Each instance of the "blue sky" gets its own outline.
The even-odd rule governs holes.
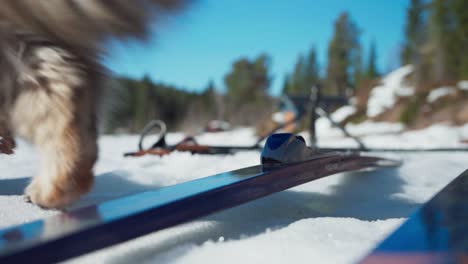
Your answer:
[[[212,79],[220,90],[224,89],[223,77],[228,72],[233,61],[241,57],[254,58],[264,52],[272,57],[272,67],[271,72],[274,78],[271,93],[275,95],[280,93],[285,74],[291,71],[299,53],[305,53],[313,46],[318,50],[320,67],[325,68],[327,47],[333,32],[333,23],[341,12],[348,11],[362,32],[360,40],[366,55],[371,41],[376,40],[379,71],[386,72],[398,65],[398,51],[402,42],[406,11],[410,0],[290,0],[200,0],[180,16],[167,18],[159,29],[147,42],[111,43],[109,57],[105,59],[105,64],[116,73],[134,77],[140,77],[147,73],[153,80],[175,85],[191,91],[202,91]]]

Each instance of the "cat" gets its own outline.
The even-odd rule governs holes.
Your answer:
[[[145,39],[148,35],[150,25],[167,15],[172,14],[182,9],[188,4],[188,0],[36,0],[2,0],[0,6],[0,153],[11,154],[15,146],[14,137],[19,136],[29,141],[36,146],[40,155],[40,169],[25,190],[25,199],[44,208],[64,208],[77,200],[80,196],[89,191],[93,183],[93,167],[98,157],[97,134],[97,106],[101,93],[106,70],[99,62],[100,58],[105,55],[104,42],[112,38],[123,40],[130,38]]]

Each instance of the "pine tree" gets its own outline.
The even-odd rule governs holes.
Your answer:
[[[291,95],[304,95],[310,93],[311,87],[319,83],[320,83],[319,65],[318,65],[316,49],[313,46],[308,52],[307,56],[299,55],[295,64],[292,74],[286,74],[283,85],[283,93]]]
[[[353,85],[352,82],[353,79],[351,74],[355,73],[354,66],[360,55],[360,48],[359,39],[360,31],[354,23],[346,12],[340,15],[335,24],[334,34],[328,48],[328,57],[327,74],[325,92],[345,97],[347,88]]]
[[[433,0],[431,4],[431,9],[429,21],[429,28],[430,54],[432,62],[432,77],[434,82],[441,83],[450,81],[455,79],[457,74],[456,73],[458,66],[457,60],[459,60],[458,55],[454,49],[455,36],[454,17],[451,11],[452,11],[450,7],[451,1],[445,0]]]
[[[425,38],[425,34],[426,22],[424,18],[425,5],[423,0],[411,0],[411,4],[407,11],[407,14],[405,30],[405,42],[402,50],[401,57],[401,61],[403,65],[410,64],[415,64],[419,63],[419,50],[421,47]]]
[[[315,48],[312,47],[308,52],[307,56],[299,55],[293,71],[291,75],[287,74],[283,86],[283,93],[290,94],[300,95],[308,94],[312,86],[320,82],[319,69]]]
[[[217,113],[218,111],[217,107],[216,98],[217,94],[216,93],[216,89],[213,81],[211,80],[208,84],[204,91],[200,94],[202,104],[204,109],[203,110],[205,114],[206,115],[210,117],[210,119],[217,117]]]
[[[291,87],[289,93],[292,94],[300,94],[305,92],[305,86],[306,86],[304,73],[306,68],[306,63],[305,59],[303,55],[299,55],[292,74],[291,80]]]
[[[268,99],[268,91],[271,81],[271,76],[269,75],[270,63],[271,61],[269,56],[262,54],[252,61],[246,58],[239,59],[233,63],[231,71],[225,76],[224,80],[227,90],[226,98],[229,103],[228,115],[232,117],[239,113],[239,109],[248,105],[254,105],[260,109]]]
[[[454,18],[456,27],[455,30],[455,40],[454,47],[456,48],[455,52],[460,60],[458,69],[457,73],[457,77],[464,80],[468,79],[468,20],[468,1],[464,0],[451,0],[451,7],[453,11]]]
[[[148,101],[150,91],[150,87],[152,84],[151,80],[146,74],[142,80],[135,88],[136,98],[135,96],[136,101],[134,103],[134,110],[135,108],[134,117],[134,129],[138,130],[144,127],[144,126],[148,120]]]
[[[309,92],[312,87],[320,82],[319,70],[319,66],[318,64],[316,51],[314,47],[312,48],[311,48],[307,57],[306,64],[304,68],[304,86],[303,90],[307,93]]]
[[[253,68],[251,63],[248,59],[244,58],[240,59],[233,63],[231,72],[225,76],[224,80],[227,88],[227,98],[229,98],[230,103],[235,105],[240,104],[244,101],[249,100],[252,98],[251,94],[255,88],[253,85]]]
[[[257,103],[263,103],[268,95],[268,90],[269,90],[272,78],[269,73],[271,65],[271,59],[267,54],[262,54],[257,57],[253,63],[254,78],[255,94],[255,99]]]
[[[358,46],[355,52],[355,56],[353,57],[352,68],[353,77],[352,80],[352,88],[357,89],[359,88],[364,78],[365,79],[366,78],[365,73],[363,68],[362,57],[362,51],[360,46]]]
[[[223,78],[227,89],[226,99],[228,104],[227,109],[227,119],[234,124],[241,125],[253,125],[260,119],[270,114],[271,99],[268,94],[268,90],[272,79],[269,73],[271,61],[269,56],[262,54],[252,61],[246,58],[235,61],[230,72]]]
[[[290,74],[286,74],[284,78],[282,92],[284,94],[292,94],[294,86],[293,87],[291,79]]]
[[[366,73],[366,78],[369,79],[373,79],[379,76],[376,63],[377,58],[376,49],[376,45],[374,40],[371,44],[369,53],[367,66]]]

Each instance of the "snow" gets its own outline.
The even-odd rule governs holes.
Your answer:
[[[395,153],[384,155],[404,160],[402,168],[365,172],[345,173],[322,179],[181,225],[148,235],[117,246],[95,252],[69,261],[73,263],[287,263],[353,263],[362,257],[401,223],[412,212],[431,197],[465,169],[468,153]],[[206,156],[177,152],[164,157],[145,156],[138,158],[123,158],[122,153],[136,149],[138,136],[131,135],[103,136],[99,139],[100,157],[96,167],[97,178],[93,190],[74,206],[79,207],[150,189],[155,189],[242,167],[259,164],[259,152],[247,151],[228,156]],[[0,208],[0,228],[23,223],[57,214],[23,202],[21,193],[38,166],[37,152],[23,141],[18,141],[18,147],[14,156],[0,155]],[[468,137],[468,126],[454,127],[438,124],[423,130],[404,132],[400,124],[366,122],[359,125],[348,126],[351,133],[359,134],[368,146],[385,147],[450,147],[461,146],[460,140]],[[197,138],[202,144],[249,145],[255,142],[255,134],[252,128],[243,128],[227,132],[203,134]],[[327,120],[320,117],[318,129],[319,143],[323,146],[351,146],[355,144],[351,139],[343,138],[340,131],[326,124]],[[181,132],[168,135],[169,143],[178,141],[184,136]]]
[[[463,81],[459,81],[457,84],[458,87],[462,90],[468,90],[468,80],[461,80]]]
[[[357,111],[356,107],[352,105],[347,105],[341,107],[331,114],[331,118],[336,122],[341,122],[353,114]]]
[[[375,117],[384,112],[384,111],[393,107],[398,97],[404,97],[411,96],[415,93],[413,87],[407,86],[405,83],[405,78],[413,72],[413,65],[406,65],[388,74],[382,81],[381,85],[373,88],[371,92],[367,107],[367,116],[371,117]]]
[[[277,123],[281,124],[287,122],[285,113],[283,112],[275,112],[272,116],[272,120]]]
[[[426,97],[428,103],[433,103],[437,101],[439,99],[443,97],[448,95],[452,95],[456,93],[456,88],[454,87],[440,87],[435,89],[434,89],[428,94],[427,99]]]
[[[389,221],[375,221],[366,223],[352,218],[336,218],[325,217],[321,218],[313,218],[296,221],[285,228],[274,231],[266,231],[264,236],[248,237],[241,241],[224,242],[220,241],[212,241],[204,243],[190,254],[178,258],[174,263],[203,263],[208,259],[217,259],[224,263],[279,263],[303,263],[306,259],[303,252],[307,252],[314,257],[314,262],[323,263],[337,263],[352,262],[359,259],[348,259],[349,251],[357,250],[364,245],[371,247],[377,242],[375,234],[381,235],[386,233],[387,229],[401,222],[397,219]],[[266,246],[272,244],[281,246],[274,250]],[[311,234],[310,239],[301,234]],[[176,255],[180,253],[176,250],[172,255]],[[257,245],[265,245],[261,247]]]
[[[397,134],[403,131],[405,127],[403,124],[399,123],[379,122],[377,123],[370,121],[366,121],[357,125],[350,123],[345,126],[346,130],[352,135],[361,137],[366,135],[389,134]],[[319,142],[326,142],[327,145],[339,146],[343,144],[343,138],[335,142],[334,143],[334,139],[338,138],[342,138],[344,134],[340,129],[335,128],[329,120],[325,118],[321,118],[316,121],[317,137],[319,138]],[[332,118],[336,123],[337,119],[334,119],[332,114]],[[306,138],[308,138],[308,135],[302,135]]]

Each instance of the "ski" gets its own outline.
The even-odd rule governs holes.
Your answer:
[[[412,215],[407,221],[377,247],[370,255],[360,262],[365,264],[380,263],[468,263],[468,257],[468,169],[448,185],[433,198]]]
[[[136,194],[58,215],[0,231],[0,263],[21,263],[26,262],[43,263],[58,262],[138,237],[153,232],[192,220],[225,209],[229,208],[308,182],[338,173],[363,169],[398,166],[400,162],[376,157],[362,156],[357,153],[320,153],[309,156],[310,149],[303,147],[303,138],[283,134],[270,137],[262,154],[262,165],[240,169],[156,190]]]

